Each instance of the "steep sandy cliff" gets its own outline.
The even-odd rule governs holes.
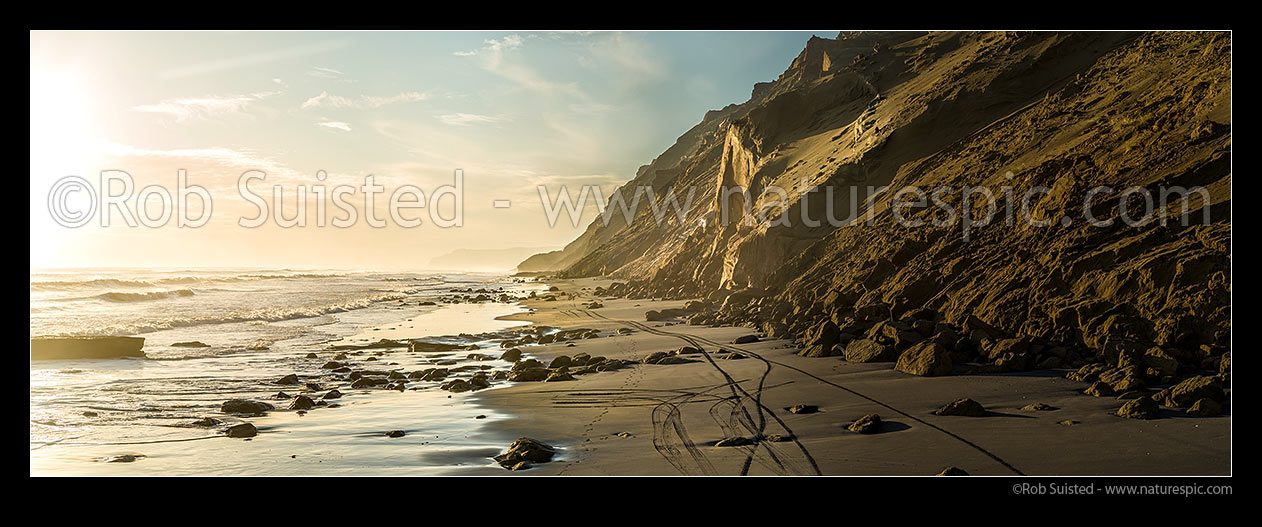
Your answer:
[[[877,318],[912,323],[907,313],[969,329],[984,325],[996,337],[1023,337],[1074,349],[1075,356],[1112,359],[1157,347],[1191,364],[1221,356],[1230,336],[1230,35],[1212,33],[863,33],[813,40],[777,81],[756,85],[749,101],[710,113],[621,189],[628,199],[636,187],[653,187],[655,196],[695,194],[686,221],[656,221],[650,207],[642,206],[633,221],[595,222],[563,251],[533,257],[522,265],[566,276],[610,275],[630,281],[623,293],[635,296],[707,297],[723,309],[702,321],[756,324],[773,335],[795,337],[808,347],[821,331],[865,334]],[[963,222],[962,187],[984,187],[1001,199],[990,225]],[[930,192],[948,187],[937,202],[892,210],[893,195],[908,185]],[[1046,224],[1034,225],[1020,217],[1022,195],[1036,187],[1027,215]],[[1141,218],[1149,201],[1158,209],[1145,224],[1127,225],[1120,217]],[[988,202],[974,194],[970,214],[984,219]],[[1169,209],[1160,210],[1163,189],[1194,189],[1171,197]],[[723,191],[735,185],[749,189],[748,195]],[[1088,219],[1114,220],[1108,227],[1090,224]],[[1015,221],[1004,221],[1009,206]]]

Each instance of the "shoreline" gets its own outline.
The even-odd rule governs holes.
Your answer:
[[[1015,374],[918,377],[893,371],[891,363],[850,363],[837,357],[801,358],[792,342],[775,339],[732,345],[735,338],[760,333],[749,327],[688,326],[677,322],[643,322],[645,311],[677,308],[685,302],[599,298],[602,307],[589,308],[591,290],[612,280],[591,278],[545,282],[560,289],[554,302],[536,298],[518,302],[524,311],[487,318],[509,333],[533,326],[598,329],[600,337],[519,347],[526,356],[545,362],[580,353],[634,362],[630,367],[584,374],[560,382],[492,382],[488,389],[456,393],[410,382],[407,391],[347,389],[343,380],[325,379],[325,389],[339,385],[347,394],[336,407],[305,414],[279,409],[253,420],[261,435],[246,441],[215,436],[171,441],[57,446],[71,449],[54,456],[32,443],[32,473],[99,475],[625,475],[877,475],[930,476],[955,466],[972,475],[1230,475],[1230,411],[1213,419],[1170,414],[1147,422],[1117,417],[1118,399],[1083,396],[1083,384],[1065,379],[1066,369]],[[470,353],[463,349],[442,353],[359,348],[356,368],[412,370]],[[530,437],[559,448],[555,458],[523,470],[507,471],[492,459],[519,437]],[[432,310],[344,336],[342,344],[408,335],[412,319],[441,310]],[[964,396],[980,402],[988,411],[983,417],[937,416],[934,409]],[[329,340],[315,349],[318,359],[299,359],[306,349],[292,349],[294,370],[311,379],[311,369],[336,354]],[[643,364],[647,354],[697,346],[677,364]],[[867,414],[880,415],[878,433],[860,435],[846,428]],[[510,307],[496,304],[458,304],[444,312],[492,312]],[[509,349],[490,337],[477,352],[497,358]],[[135,463],[99,463],[105,456],[142,455]],[[504,371],[509,362],[493,361],[483,371]],[[817,407],[811,414],[788,411],[795,404]],[[1052,411],[1023,411],[1031,403],[1051,405]],[[746,444],[718,446],[719,440],[746,439]],[[403,438],[387,438],[388,430],[404,430]],[[276,378],[269,371],[259,382]]]

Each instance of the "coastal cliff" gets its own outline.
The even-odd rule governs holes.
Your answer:
[[[812,39],[778,80],[756,85],[748,101],[711,112],[620,190],[650,187],[658,197],[698,190],[685,219],[658,221],[646,206],[628,223],[615,213],[607,226],[600,218],[562,251],[532,257],[522,265],[562,277],[609,276],[629,283],[620,293],[634,297],[705,298],[723,309],[705,322],[746,324],[808,346],[824,324],[860,334],[871,330],[873,312],[897,322],[916,310],[958,327],[987,327],[994,335],[1057,343],[1084,357],[1113,361],[1154,348],[1192,366],[1217,360],[1228,350],[1230,336],[1231,36],[1221,33],[1005,33],[862,33]],[[891,208],[897,190],[910,186],[926,191],[948,188],[930,205]],[[991,203],[963,202],[962,188],[984,188],[997,198],[993,222],[963,222],[965,212],[980,218]],[[1010,220],[1013,209],[1024,210],[1039,222]],[[1026,206],[1021,200],[1027,189],[1038,189]],[[724,192],[737,185],[748,193]]]

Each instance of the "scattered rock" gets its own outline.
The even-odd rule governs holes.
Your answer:
[[[1128,418],[1137,419],[1154,419],[1158,417],[1159,409],[1159,405],[1150,397],[1145,396],[1128,402],[1117,411],[1117,415]]]
[[[528,465],[521,468],[529,468],[529,463],[542,463],[549,462],[556,453],[556,448],[532,438],[522,437],[512,443],[506,451],[492,458],[506,469],[519,470],[518,465],[524,462]]]
[[[1057,423],[1064,426],[1071,426],[1076,425],[1081,423],[1079,421],[1071,420],[1064,420]]]
[[[305,358],[310,359],[314,359],[319,357],[313,352],[310,352],[305,355]]]
[[[404,437],[406,434],[404,430],[389,430],[385,435],[390,438],[395,438]]]
[[[981,404],[969,398],[964,398],[952,402],[935,411],[934,414],[941,416],[958,416],[981,417],[986,415],[986,410]]]
[[[1084,394],[1096,397],[1106,397],[1114,395],[1114,391],[1110,385],[1102,381],[1096,381],[1083,391]]]
[[[1186,414],[1204,417],[1212,417],[1221,415],[1222,411],[1222,405],[1215,400],[1208,398],[1204,398],[1198,400],[1186,410]]]
[[[726,438],[719,441],[714,445],[717,447],[727,447],[746,446],[754,443],[753,441],[744,437],[735,437],[731,438]]]
[[[289,410],[308,410],[315,407],[315,402],[309,397],[305,395],[299,395],[293,399],[288,407]]]
[[[1198,401],[1206,398],[1219,402],[1226,400],[1226,395],[1219,381],[1212,377],[1196,376],[1187,379],[1170,388],[1166,400],[1166,404],[1173,407],[1188,408]]]
[[[140,454],[123,454],[125,455],[111,456],[100,460],[105,463],[129,463],[134,462],[147,456]]]
[[[505,352],[501,355],[500,359],[509,362],[516,362],[521,359],[522,353],[520,349],[516,348],[511,348]]]
[[[924,341],[904,351],[899,357],[894,370],[913,375],[930,377],[950,375],[953,370],[953,364],[949,354],[945,348],[933,341]]]
[[[204,427],[212,427],[221,424],[220,420],[210,417],[205,417],[191,423],[189,423],[193,426]]]
[[[870,434],[879,430],[881,423],[881,417],[877,414],[867,414],[852,423],[847,428],[852,432],[863,434]]]
[[[732,340],[732,344],[741,344],[754,343],[759,342],[760,338],[756,335],[744,335],[736,338]]]
[[[970,476],[965,470],[952,466],[948,466],[935,476]]]
[[[1022,407],[1020,410],[1029,412],[1038,411],[1051,411],[1058,410],[1059,408],[1039,402],[1040,403],[1032,403]]]
[[[892,362],[899,359],[893,347],[884,345],[872,340],[866,339],[858,339],[850,342],[844,347],[844,355],[846,360],[850,362],[864,363],[877,362]]]
[[[301,383],[297,375],[295,374],[289,374],[275,381],[274,380],[274,384],[283,385],[297,385]]]
[[[221,411],[225,413],[252,414],[260,414],[270,410],[275,409],[273,405],[267,403],[241,399],[233,399],[224,402],[221,406]]]
[[[810,414],[818,412],[818,406],[814,405],[798,404],[785,409],[791,413],[798,414]]]
[[[342,363],[337,361],[329,361],[320,367],[323,369],[337,369],[346,366]]]
[[[246,438],[255,437],[258,433],[257,429],[252,423],[242,423],[230,427],[224,432],[229,438]]]
[[[183,342],[176,342],[170,345],[173,347],[198,348],[210,347],[210,345],[204,343],[199,341],[187,341]]]

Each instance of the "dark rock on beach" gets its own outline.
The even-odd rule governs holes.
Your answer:
[[[986,410],[980,403],[968,398],[963,398],[952,402],[935,411],[934,414],[941,416],[958,416],[981,417],[986,415]]]
[[[507,450],[492,458],[505,468],[510,469],[522,462],[531,463],[545,463],[550,461],[558,451],[549,444],[531,438],[523,437],[513,442]]]
[[[252,423],[242,423],[229,427],[225,432],[226,436],[232,438],[246,438],[255,437],[258,433],[257,429]]]
[[[851,423],[847,428],[852,432],[863,434],[869,434],[877,432],[881,425],[881,417],[877,414],[868,414]]]
[[[221,411],[225,413],[252,414],[260,414],[270,410],[275,409],[273,405],[267,403],[241,399],[233,399],[224,402],[221,406]]]

